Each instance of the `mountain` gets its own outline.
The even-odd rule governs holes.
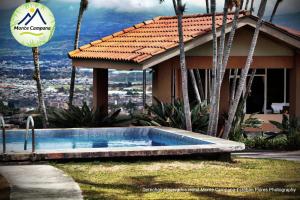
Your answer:
[[[59,68],[71,66],[70,60],[66,54],[73,49],[74,38],[79,7],[79,3],[74,4],[58,3],[55,1],[48,1],[47,6],[50,8],[54,15],[56,20],[56,29],[54,35],[50,41],[40,48],[40,52],[41,68],[45,68],[49,67],[54,68]],[[84,13],[80,36],[80,46],[131,26],[133,25],[160,15],[173,15],[173,12],[168,12],[158,13],[157,11],[141,12],[134,13],[124,12],[116,12],[115,10],[95,8],[91,7]],[[12,36],[8,27],[10,26],[10,18],[14,10],[2,10],[0,13],[0,59],[1,67],[25,68],[24,67],[32,68],[32,56],[31,49],[20,45]],[[274,23],[283,26],[289,27],[295,29],[300,30],[300,13],[294,13],[292,14],[275,16]],[[35,15],[39,14],[36,10]]]

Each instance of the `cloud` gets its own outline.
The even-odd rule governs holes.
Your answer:
[[[90,4],[90,7],[96,8],[109,9],[116,10],[114,11],[121,12],[157,12],[166,10],[170,10],[173,11],[173,7],[172,2],[171,0],[166,0],[161,4],[160,5],[159,0],[111,0],[107,1],[103,0],[89,0]],[[197,0],[183,0],[183,3],[186,3],[187,6],[187,10],[192,10],[201,8],[204,9],[205,7],[205,1]],[[79,0],[59,0],[71,3],[78,3],[81,1]]]
[[[162,4],[159,3],[159,0],[89,0],[90,4],[90,8],[101,9],[109,9],[113,10],[117,12],[160,12],[169,11],[165,13],[173,13],[172,0],[167,0]],[[283,14],[300,12],[300,0],[285,0],[279,5],[277,13],[278,15]],[[183,0],[183,3],[186,3],[187,12],[204,12],[205,8],[205,0]],[[15,8],[23,3],[26,0],[0,0],[0,9],[10,9]],[[79,4],[80,0],[41,0],[45,3],[51,2],[59,4],[60,3]],[[266,11],[266,15],[270,15],[277,0],[268,0]],[[222,11],[224,0],[217,0],[217,11],[220,12]],[[260,0],[255,0],[254,7],[256,12],[259,6]]]

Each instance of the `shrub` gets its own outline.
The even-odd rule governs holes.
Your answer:
[[[247,138],[247,136],[245,133],[245,128],[258,128],[262,125],[262,121],[259,119],[255,117],[255,115],[256,113],[250,115],[248,119],[245,119],[245,114],[241,112],[239,117],[237,113],[237,115],[235,118],[231,131],[229,135],[229,139],[231,140],[238,141],[242,139],[243,137]]]
[[[291,117],[290,118],[285,114],[283,114],[283,118],[281,123],[276,121],[270,121],[270,123],[271,123],[277,127],[280,131],[279,133],[275,133],[271,134],[270,135],[267,139],[268,140],[284,135],[286,136],[287,142],[287,148],[292,150],[293,149],[300,149],[300,119],[295,118]]]
[[[80,127],[109,127],[114,126],[122,122],[124,121],[118,119],[121,109],[119,109],[116,111],[107,115],[107,116],[101,114],[100,110],[93,111],[93,110],[89,108],[85,102],[84,102],[82,107],[73,106],[73,105],[68,109],[55,109],[49,110],[49,122],[51,127],[67,128]]]
[[[258,136],[257,137],[251,138],[245,138],[240,141],[243,142],[244,142],[246,147],[246,149],[252,149],[269,150],[284,150],[288,149],[288,142],[286,137],[284,136],[279,137],[267,140],[266,141],[266,137]]]
[[[182,101],[178,100],[175,101],[174,104],[168,103],[164,103],[155,98],[154,99],[156,103],[150,106],[146,105],[146,113],[140,113],[134,115],[134,125],[145,126],[164,126],[182,129],[186,129],[185,125],[184,110],[184,106]],[[193,131],[198,132],[206,132],[208,124],[209,117],[208,112],[208,105],[204,102],[200,104],[196,104],[191,106],[191,119],[192,123]]]

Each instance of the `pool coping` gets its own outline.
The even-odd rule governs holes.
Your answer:
[[[128,127],[131,128],[144,128],[155,129],[168,132],[174,134],[187,137],[193,138],[199,140],[203,140],[214,144],[188,145],[166,146],[154,146],[132,147],[120,147],[98,148],[85,148],[57,150],[38,150],[33,154],[30,152],[13,153],[1,154],[0,156],[0,160],[5,161],[14,161],[37,160],[49,160],[90,158],[126,157],[151,156],[185,155],[196,154],[228,153],[241,151],[245,149],[245,145],[243,143],[227,140],[202,134],[174,128],[166,127],[156,127],[152,126],[142,127]],[[75,130],[88,129],[86,128],[75,128]],[[119,128],[127,128],[125,127],[113,127],[110,129]],[[58,130],[56,129],[45,129],[48,130]],[[73,128],[68,130],[74,130]],[[59,129],[62,130],[67,130],[65,129]]]

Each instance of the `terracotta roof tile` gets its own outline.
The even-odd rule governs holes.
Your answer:
[[[76,50],[69,52],[69,58],[75,58],[92,59],[107,60],[126,61],[140,63],[156,55],[178,46],[177,16],[165,16],[163,17],[157,17],[152,20],[148,20],[125,29],[121,31],[105,37],[100,40],[95,41],[83,46]],[[198,36],[205,34],[211,30],[211,15],[206,14],[202,15],[185,15],[183,18],[183,25],[184,41],[187,42]],[[222,13],[218,13],[216,19],[217,27],[220,27],[222,23]],[[231,22],[233,18],[233,13],[229,13],[227,22]],[[240,17],[245,16],[246,12],[241,12]]]

